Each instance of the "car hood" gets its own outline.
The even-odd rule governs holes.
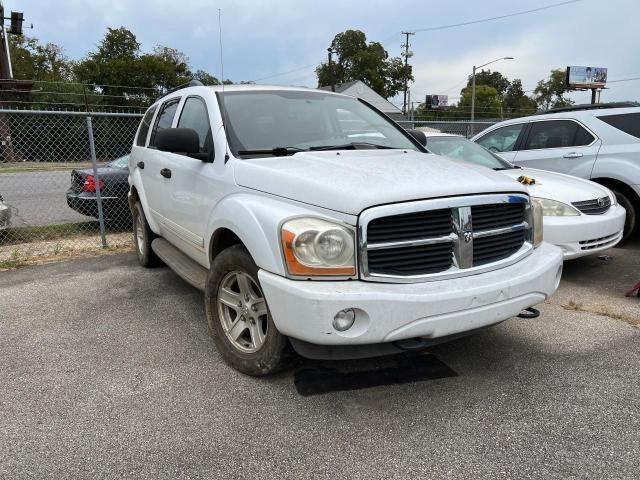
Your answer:
[[[568,204],[575,202],[595,199],[609,195],[609,191],[597,183],[572,176],[558,173],[535,169],[527,168],[503,170],[499,172],[516,179],[522,175],[535,179],[535,184],[527,186],[530,196],[539,197],[556,200]]]
[[[412,151],[394,150],[362,150],[348,151],[300,152],[290,156],[247,159],[234,161],[235,179],[238,185],[340,212],[356,215],[369,207],[383,204],[448,196],[500,192],[527,192],[525,188],[502,175],[487,168],[455,162],[436,155]]]

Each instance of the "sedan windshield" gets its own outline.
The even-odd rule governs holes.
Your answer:
[[[427,136],[426,148],[431,152],[454,160],[459,160],[468,162],[498,170],[517,168],[510,163],[477,144],[462,137],[454,136]]]
[[[244,157],[292,155],[301,151],[324,150],[337,150],[389,148],[418,150],[414,143],[392,122],[355,98],[314,91],[244,91],[219,93],[230,147],[234,155]]]

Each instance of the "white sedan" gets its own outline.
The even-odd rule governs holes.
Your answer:
[[[535,169],[517,167],[491,152],[461,136],[441,133],[423,132],[426,138],[425,146],[431,152],[451,159],[465,161],[502,171],[506,175],[527,185],[532,199],[542,205],[544,218],[544,240],[560,247],[563,251],[565,259],[571,259],[600,252],[616,245],[622,238],[626,213],[624,208],[617,204],[615,195],[607,188],[590,181],[567,175]]]

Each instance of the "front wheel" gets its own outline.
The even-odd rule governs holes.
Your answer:
[[[626,212],[625,226],[624,227],[623,236],[620,242],[623,242],[630,237],[636,228],[638,217],[638,209],[626,193],[617,190],[613,190],[619,204],[620,205],[625,208]]]
[[[132,218],[134,242],[139,263],[144,267],[152,267],[162,264],[161,260],[156,256],[151,247],[151,243],[156,236],[150,228],[146,219],[141,203],[137,201],[134,206],[132,214]]]
[[[291,357],[291,348],[286,337],[278,332],[272,318],[258,279],[258,269],[247,250],[241,245],[234,245],[221,252],[215,259],[209,271],[205,291],[205,307],[210,333],[219,352],[228,364],[242,373],[253,376],[261,376],[271,374],[287,367]]]

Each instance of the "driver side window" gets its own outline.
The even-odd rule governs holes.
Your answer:
[[[497,129],[480,138],[477,142],[479,144],[490,151],[499,152],[508,152],[513,151],[517,140],[519,136],[526,124],[522,123],[523,124],[510,125],[503,127]]]

